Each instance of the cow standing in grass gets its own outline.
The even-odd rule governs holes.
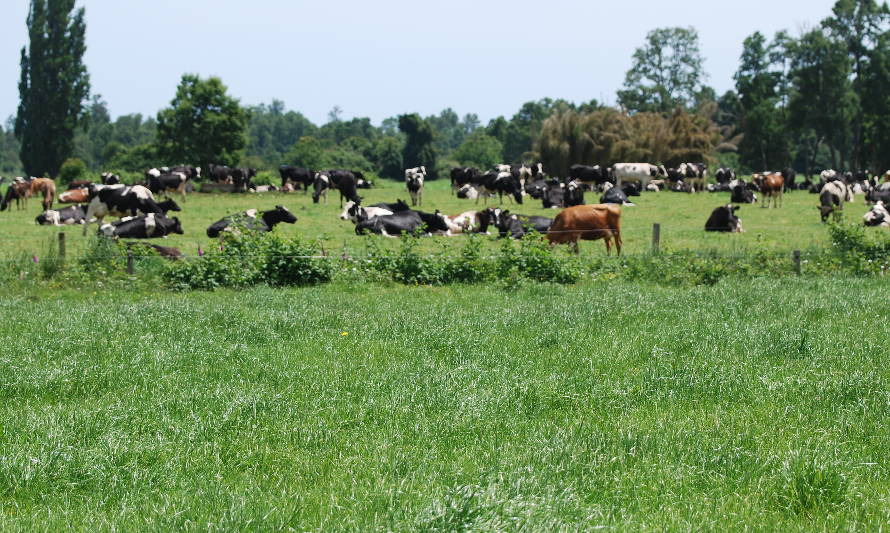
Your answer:
[[[426,175],[426,171],[424,166],[414,168],[405,170],[405,177],[406,187],[411,198],[412,206],[417,206],[422,205],[423,188]]]
[[[557,215],[547,234],[548,241],[552,244],[568,243],[578,254],[578,241],[604,239],[607,252],[610,256],[613,237],[618,254],[620,256],[622,243],[620,232],[621,207],[613,204],[598,204],[596,205],[582,205],[567,208]]]

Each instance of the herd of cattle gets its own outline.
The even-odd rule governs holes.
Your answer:
[[[421,211],[427,171],[423,166],[405,170],[405,187],[412,201],[363,205],[357,190],[374,186],[360,172],[347,170],[316,171],[292,166],[280,166],[281,188],[254,186],[255,169],[210,165],[206,176],[213,182],[233,184],[235,190],[261,192],[271,190],[312,192],[313,203],[327,202],[327,193],[332,190],[340,192],[341,219],[354,222],[356,235],[375,234],[395,237],[403,234],[452,235],[495,231],[502,237],[521,238],[533,230],[546,235],[551,243],[570,243],[576,251],[579,240],[604,240],[608,254],[614,241],[617,253],[621,252],[621,206],[634,206],[630,199],[646,191],[671,191],[691,194],[700,191],[731,192],[731,203],[714,208],[704,226],[705,231],[743,232],[737,204],[758,202],[757,193],[763,196],[761,207],[781,207],[785,190],[806,190],[819,196],[819,210],[823,221],[841,214],[844,204],[853,201],[854,194],[864,194],[872,208],[863,218],[865,225],[890,227],[890,170],[880,180],[867,172],[843,173],[825,169],[816,183],[808,178],[798,182],[792,169],[754,174],[749,182],[737,177],[732,169],[720,168],[714,173],[715,183],[709,183],[705,164],[685,163],[673,168],[645,163],[621,163],[611,167],[572,165],[566,179],[547,176],[541,163],[534,165],[498,165],[485,173],[475,168],[453,168],[450,175],[453,194],[460,198],[487,202],[493,197],[521,205],[529,198],[540,201],[543,207],[564,209],[553,218],[523,215],[497,206],[468,210],[455,216]],[[104,173],[98,183],[83,181],[71,183],[69,189],[57,195],[54,181],[46,178],[17,178],[10,183],[0,205],[3,211],[15,200],[18,209],[24,209],[30,196],[43,195],[43,211],[35,220],[40,225],[82,224],[86,236],[90,222],[97,222],[100,236],[130,238],[152,238],[184,233],[179,218],[167,216],[182,209],[170,196],[178,194],[184,199],[202,173],[199,167],[181,166],[149,169],[142,184],[124,185],[116,175]],[[270,232],[278,223],[296,223],[296,217],[281,205],[265,212],[254,209],[221,218],[205,230],[210,238],[238,227]],[[599,204],[587,204],[584,195],[598,194]],[[51,209],[55,200],[73,205],[60,209]],[[106,215],[119,218],[116,222],[104,223]],[[156,195],[168,197],[158,202]]]

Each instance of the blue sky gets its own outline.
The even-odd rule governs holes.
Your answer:
[[[720,93],[731,87],[744,37],[758,30],[770,36],[782,28],[797,34],[828,16],[835,0],[749,0],[741,3],[692,0],[652,1],[526,1],[452,0],[448,2],[405,0],[353,1],[251,0],[80,0],[87,13],[87,65],[91,75],[93,93],[103,95],[113,116],[134,112],[152,115],[169,103],[183,72],[220,76],[245,106],[279,99],[317,123],[325,122],[329,109],[340,105],[344,118],[369,115],[375,123],[402,112],[418,112],[427,116],[450,106],[460,114],[476,112],[484,122],[498,115],[512,115],[523,102],[546,97],[614,102],[635,48],[641,46],[648,31],[657,27],[692,26],[698,29],[709,83]],[[3,0],[0,35],[0,119],[14,113],[18,104],[19,50],[28,41],[25,24],[29,0]]]

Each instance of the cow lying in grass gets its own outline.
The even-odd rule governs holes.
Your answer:
[[[84,224],[86,221],[86,209],[81,205],[74,205],[62,209],[54,210],[48,210],[36,217],[36,223],[40,225],[53,225],[58,226],[63,225]]]
[[[879,201],[872,209],[863,216],[864,225],[875,227],[890,227],[890,213],[883,201]]]
[[[227,216],[210,225],[206,231],[208,237],[214,238],[219,236],[224,231],[233,231],[237,228],[241,228],[261,232],[269,232],[279,223],[286,223],[293,224],[297,222],[297,217],[290,212],[286,207],[279,205],[272,210],[262,212],[255,209],[251,209],[241,213]]]
[[[736,232],[740,233],[744,232],[740,219],[734,213],[741,208],[727,203],[727,205],[718,207],[713,210],[705,225],[705,231],[716,232]]]
[[[179,219],[175,217],[171,219],[162,214],[150,213],[149,214],[132,217],[126,217],[118,221],[100,226],[99,234],[108,237],[139,238],[155,238],[164,237],[170,234],[184,234]]]

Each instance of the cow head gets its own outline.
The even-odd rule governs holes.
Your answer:
[[[345,205],[343,210],[339,216],[340,220],[355,220],[355,214],[357,211],[358,204],[352,201],[348,201]]]
[[[292,224],[297,222],[297,217],[285,207],[281,205],[276,205],[274,210],[267,211],[263,213],[262,217],[265,223],[271,227],[278,223],[285,223]]]
[[[630,197],[631,196],[640,196],[641,194],[640,187],[638,183],[628,182],[624,182],[626,183],[622,183],[622,189],[626,196]]]
[[[182,228],[181,223],[178,217],[173,217],[172,220],[173,224],[169,229],[169,233],[183,234],[184,233]]]

